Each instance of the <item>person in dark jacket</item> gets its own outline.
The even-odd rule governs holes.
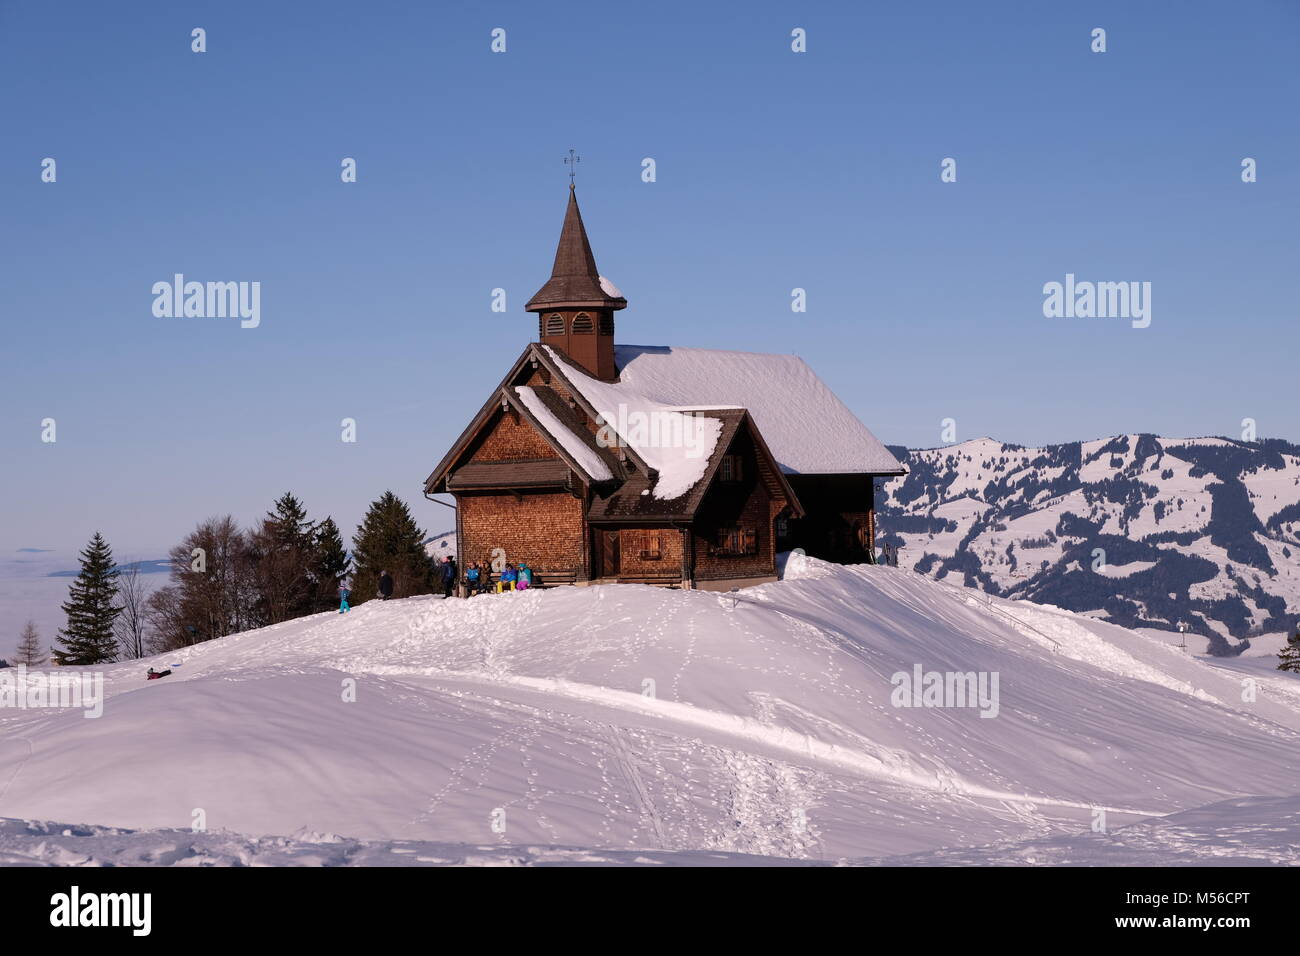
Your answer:
[[[457,579],[457,568],[450,556],[445,556],[440,569],[440,577],[443,587],[444,599],[451,598]]]
[[[386,600],[392,596],[393,590],[393,581],[391,576],[387,570],[382,570],[378,584],[381,600]]]

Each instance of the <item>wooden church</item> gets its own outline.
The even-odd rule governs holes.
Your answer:
[[[797,356],[671,347],[615,345],[615,314],[628,306],[620,291],[598,272],[572,185],[551,277],[524,307],[538,315],[538,339],[526,348],[425,482],[425,494],[450,493],[457,502],[456,536],[461,564],[482,560],[527,561],[539,584],[631,582],[723,590],[776,579],[776,554],[797,547],[816,557],[842,562],[870,562],[874,555],[874,478],[905,473],[898,461]]]

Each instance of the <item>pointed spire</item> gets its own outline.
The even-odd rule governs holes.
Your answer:
[[[528,312],[563,307],[618,310],[626,307],[627,301],[620,295],[611,295],[606,292],[597,269],[576,198],[576,191],[572,183],[561,234],[557,248],[551,277],[524,307]]]
[[[553,267],[553,276],[574,276],[599,277],[576,197],[576,189],[571,183],[570,191],[565,217]]]

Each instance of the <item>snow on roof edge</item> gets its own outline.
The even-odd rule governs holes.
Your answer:
[[[583,469],[592,480],[599,481],[610,480],[613,476],[605,462],[552,412],[535,392],[533,388],[528,386],[517,386],[515,390],[528,410],[546,430]]]

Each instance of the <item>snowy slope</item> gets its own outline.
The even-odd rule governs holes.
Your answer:
[[[11,822],[0,828],[0,856],[195,859],[238,861],[242,855],[333,863],[413,854],[424,861],[625,862],[707,862],[720,852],[816,862],[949,852],[984,846],[995,856],[1027,841],[1044,841],[1058,858],[1104,852],[1090,830],[1096,809],[1105,810],[1108,830],[1212,805],[1293,797],[1300,764],[1300,681],[1258,672],[1258,700],[1242,702],[1241,675],[1112,624],[1025,602],[1003,601],[897,569],[835,566],[794,557],[784,580],[733,596],[626,585],[563,589],[444,602],[433,597],[369,603],[344,616],[326,613],[165,655],[175,674],[146,684],[141,663],[105,667],[106,711],[98,721],[70,712],[0,710],[0,817],[76,824],[72,829]],[[1000,691],[997,717],[981,717],[978,709],[893,707],[891,675],[924,670],[997,672]],[[1275,863],[1297,836],[1293,820],[1265,845],[1241,852]],[[187,829],[200,808],[214,834],[118,834],[104,828]],[[1166,845],[1169,862],[1188,860],[1188,844]],[[343,700],[348,680],[356,680],[356,702]]]
[[[709,851],[610,850],[540,845],[461,844],[426,841],[363,841],[303,830],[291,837],[250,837],[237,834],[56,825],[0,819],[0,865],[91,866],[440,866],[611,866],[878,865],[901,866],[973,865],[980,866],[1229,866],[1300,865],[1300,797],[1234,799],[1133,824],[1109,831],[1054,835],[973,847],[958,847],[892,856],[833,860],[768,857]]]
[[[1132,435],[1031,449],[986,439],[902,455],[910,475],[882,483],[879,508],[880,541],[902,546],[902,561],[910,568],[1003,595],[1050,603],[1101,616],[1128,627],[1148,626],[1175,631],[1179,622],[1208,638],[1216,653],[1232,654],[1247,635],[1292,630],[1300,616],[1300,448],[1275,440],[1250,444],[1217,438],[1177,439]]]

